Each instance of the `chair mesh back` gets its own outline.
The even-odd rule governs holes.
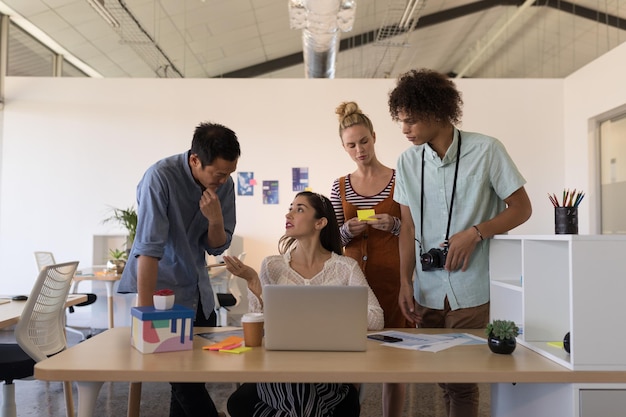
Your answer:
[[[65,312],[65,305],[72,279],[78,266],[78,261],[46,266],[41,270],[31,292],[15,330],[16,339],[19,345],[37,362],[64,349],[67,343],[64,330]]]
[[[34,252],[38,270],[41,271],[43,267],[57,263],[55,261],[55,260],[54,256],[52,252],[36,251],[38,252]]]

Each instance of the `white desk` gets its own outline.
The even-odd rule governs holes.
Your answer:
[[[380,342],[368,341],[366,352],[279,352],[256,348],[243,354],[234,354],[204,351],[201,346],[211,344],[209,340],[196,336],[193,350],[144,355],[130,346],[130,328],[117,328],[107,331],[35,365],[35,378],[49,381],[69,380],[77,382],[79,399],[78,417],[92,417],[98,393],[103,382],[275,382],[358,382],[367,383],[394,382],[417,383],[448,382],[503,383],[558,383],[591,382],[626,383],[626,371],[577,371],[569,370],[520,345],[512,355],[500,355],[491,353],[486,345],[460,346],[436,353],[412,351],[381,346]],[[469,331],[482,337],[482,331]],[[415,329],[415,331],[430,332],[434,330]]]
[[[74,282],[77,283],[83,281],[95,281],[102,282],[105,284],[107,295],[108,327],[109,329],[114,327],[114,294],[113,292],[115,283],[121,279],[121,275],[113,272],[107,272],[103,270],[101,271],[95,271],[86,273],[81,270],[82,274],[78,274],[74,276]]]

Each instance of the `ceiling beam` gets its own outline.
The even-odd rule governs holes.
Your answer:
[[[525,2],[522,0],[482,0],[427,15],[421,16],[414,30],[422,29],[426,27],[443,23],[495,7],[504,6],[520,6]],[[565,13],[570,13],[579,17],[588,19],[624,30],[626,30],[626,20],[619,17],[601,12],[597,10],[582,7],[563,0],[538,0],[531,6],[546,6],[557,9]],[[303,52],[299,52],[223,74],[214,78],[252,78],[295,65],[303,64]],[[378,29],[341,39],[339,48],[340,52],[367,45],[375,41]]]
[[[459,70],[452,71],[456,74],[454,78],[460,78],[464,76],[474,64],[478,60],[484,55],[494,42],[495,42],[502,36],[503,36],[507,28],[511,25],[531,7],[534,5],[534,0],[526,0],[521,6],[517,7],[514,13],[503,20],[491,29],[480,39],[475,44],[475,46],[470,49],[470,53],[468,54],[460,61],[462,66]]]
[[[230,72],[214,77],[215,78],[253,78],[271,72],[283,69],[294,65],[303,64],[303,56],[302,51],[289,55],[274,59],[261,63]]]
[[[584,7],[566,1],[558,0],[546,0],[544,5],[549,7],[554,8],[560,11],[572,14],[578,17],[589,19],[595,22],[604,24],[608,26],[617,28],[622,30],[626,30],[626,19],[621,18],[618,16],[611,15],[597,10]]]

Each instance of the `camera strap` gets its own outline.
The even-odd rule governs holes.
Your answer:
[[[445,238],[445,244],[447,248],[448,243],[451,220],[454,200],[456,188],[459,164],[461,153],[461,131],[459,130],[458,144],[457,149],[457,154],[455,166],[455,170],[449,213],[446,233]],[[424,180],[425,152],[426,144],[425,144],[422,152],[421,181],[421,201],[420,224],[421,241],[419,242],[420,248],[420,256],[423,252],[422,243],[424,238],[423,237],[424,202]]]

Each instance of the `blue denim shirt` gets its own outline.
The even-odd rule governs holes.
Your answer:
[[[188,164],[189,151],[160,160],[147,170],[137,187],[138,222],[136,235],[130,255],[119,285],[118,293],[137,292],[137,256],[142,255],[159,258],[158,269],[157,289],[169,288],[175,291],[176,303],[193,309],[197,308],[198,294],[200,294],[206,318],[210,315],[214,307],[214,299],[206,267],[205,254],[219,255],[230,246],[236,222],[234,181],[230,177],[216,192],[220,200],[227,240],[223,246],[215,248],[208,247],[208,221],[199,208],[199,203],[203,189],[194,179]]]

